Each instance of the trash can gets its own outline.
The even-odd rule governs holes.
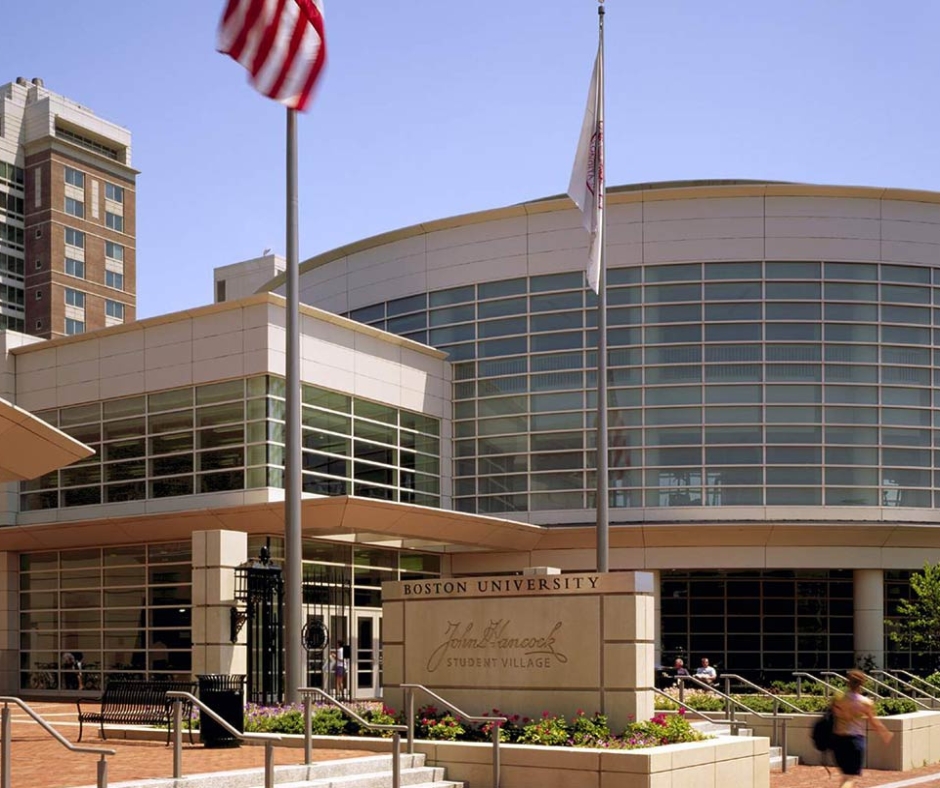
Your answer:
[[[244,709],[243,702],[245,675],[225,675],[211,674],[198,676],[199,688],[199,698],[205,705],[238,731],[244,732]],[[215,748],[238,747],[241,741],[207,715],[200,714],[200,738],[205,748]]]

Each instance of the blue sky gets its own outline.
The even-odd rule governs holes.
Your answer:
[[[645,3],[608,0],[606,17],[607,83],[607,167],[609,184],[692,178],[756,178],[940,190],[937,77],[940,72],[940,4],[930,0],[763,0],[661,0]],[[329,61],[315,101],[299,123],[301,260],[353,240],[415,223],[561,193],[567,188],[596,45],[597,15],[593,0],[554,0],[463,3],[422,0],[344,2],[325,0]],[[284,254],[284,110],[252,90],[240,65],[213,50],[223,0],[35,0],[3,4],[0,82],[42,76],[46,85],[132,130],[134,167],[138,168],[138,305],[141,318],[211,302],[212,268],[259,255],[266,246]]]

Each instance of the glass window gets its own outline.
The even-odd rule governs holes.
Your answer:
[[[84,218],[85,212],[84,202],[70,197],[65,197],[64,209],[66,213],[77,218]]]
[[[649,305],[645,307],[646,323],[700,322],[702,318],[702,309],[701,304],[684,304],[682,305]]]
[[[448,289],[431,292],[429,295],[429,303],[431,307],[434,307],[475,301],[475,289],[474,285],[467,285]]]
[[[877,265],[873,264],[849,263],[841,263],[827,262],[825,265],[825,276],[826,280],[835,279],[861,281],[877,281],[878,275],[878,270]]]
[[[65,182],[70,185],[80,188],[84,188],[84,173],[71,167],[65,166],[64,171]]]
[[[478,286],[478,298],[481,300],[499,298],[506,296],[522,294],[526,293],[527,281],[524,277],[515,279],[481,283]]]
[[[710,323],[705,325],[705,342],[746,341],[760,341],[762,334],[762,327],[760,323]]]
[[[105,212],[106,222],[106,226],[110,229],[120,232],[124,232],[124,217],[107,211]]]
[[[733,263],[705,263],[705,280],[752,279],[761,279],[761,272],[762,264],[759,262],[737,262]]]
[[[124,202],[124,188],[106,182],[105,187],[105,195],[106,199],[111,200],[115,202],[122,203]]]
[[[124,246],[110,241],[105,241],[105,249],[106,257],[123,262],[124,258]]]
[[[781,303],[767,303],[765,307],[767,320],[777,320],[796,321],[800,320],[813,321],[820,321],[822,311],[821,304],[798,302],[785,302]]]
[[[877,326],[867,325],[861,325],[839,324],[827,323],[825,327],[825,337],[826,341],[838,342],[856,342],[877,343],[878,339]]]
[[[85,293],[69,288],[65,288],[65,303],[68,305],[84,309],[85,305]]]
[[[702,266],[698,263],[682,264],[647,266],[645,270],[646,282],[689,281],[701,280],[702,274]],[[678,300],[696,300],[694,299],[674,299]]]
[[[813,323],[768,323],[765,328],[767,341],[820,341],[822,332],[821,325]],[[768,309],[779,305],[768,304]]]
[[[123,283],[124,279],[123,275],[106,269],[105,274],[105,282],[106,286],[123,291]]]
[[[71,276],[84,279],[85,277],[85,262],[67,257],[65,259],[65,273]]]
[[[701,325],[668,325],[666,326],[645,327],[646,344],[663,344],[701,342]]]
[[[826,303],[824,313],[826,321],[843,322],[878,322],[878,308],[876,304]]]
[[[825,282],[825,298],[829,301],[878,301],[877,284],[841,283]]]
[[[106,300],[106,316],[123,320],[124,320],[125,305],[119,302],[110,300]]]
[[[78,248],[84,248],[85,244],[85,234],[78,230],[72,228],[66,227],[64,231],[65,235],[65,243],[68,245],[74,246]]]
[[[678,285],[646,285],[645,290],[645,298],[647,303],[677,302],[686,301],[701,301],[701,284],[680,284]]]
[[[71,318],[65,318],[65,333],[68,335],[72,335],[83,334],[85,331],[85,322]]]
[[[706,385],[705,390],[705,400],[707,404],[729,403],[759,403],[761,399],[761,386],[743,385]]]
[[[579,272],[552,274],[530,277],[530,292],[540,292],[575,289],[580,290],[583,286],[583,275]]]

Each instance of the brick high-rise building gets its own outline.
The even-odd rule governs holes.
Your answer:
[[[128,130],[100,118],[84,106],[46,89],[40,79],[29,81],[21,77],[0,87],[0,330],[7,328],[46,338],[75,334],[136,319],[136,171],[131,166],[131,135]]]

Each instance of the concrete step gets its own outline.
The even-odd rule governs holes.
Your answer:
[[[274,782],[277,788],[392,788],[392,759],[390,754],[318,762],[309,765],[275,766]],[[264,784],[264,770],[255,768],[202,774],[184,775],[179,780],[150,778],[112,784],[113,788],[261,788]],[[411,755],[403,753],[401,757],[401,785],[411,788],[463,788],[464,783],[446,780],[443,768],[425,766],[425,755],[418,753]]]
[[[769,759],[770,771],[782,771],[783,765],[783,761],[782,748],[778,747],[769,747]],[[788,769],[799,764],[799,757],[794,755],[789,755],[786,760]]]

